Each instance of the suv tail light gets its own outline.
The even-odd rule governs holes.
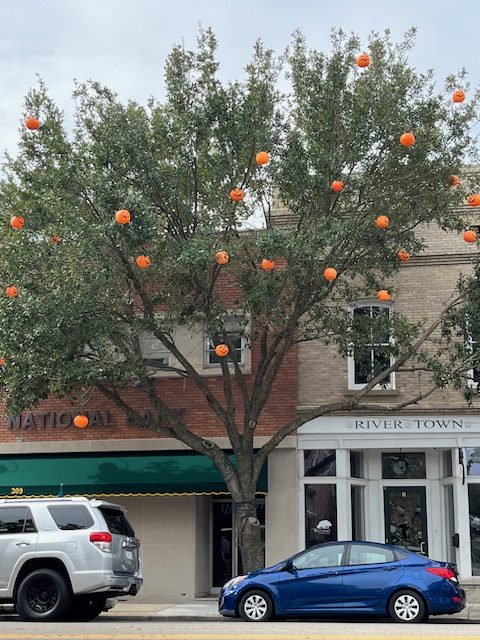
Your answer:
[[[107,553],[111,553],[112,549],[112,535],[108,532],[91,532],[90,535],[90,541],[100,550]]]
[[[454,582],[458,582],[455,572],[451,569],[447,567],[427,567],[426,570],[428,572],[436,575],[442,578],[450,580]]]

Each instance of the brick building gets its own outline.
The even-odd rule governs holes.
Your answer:
[[[127,506],[129,518],[140,540],[144,587],[137,600],[147,602],[175,602],[213,592],[242,568],[234,538],[232,501],[220,474],[207,457],[195,454],[179,441],[130,424],[123,413],[97,391],[84,389],[81,394],[67,398],[50,398],[19,416],[5,416],[0,419],[0,497],[74,495],[103,497]],[[271,563],[284,557],[296,543],[296,531],[291,528],[291,515],[296,509],[295,460],[295,438],[291,437],[270,455],[257,486],[258,513],[264,527],[266,563]],[[156,382],[164,398],[178,411],[189,428],[213,441],[226,451],[231,447],[224,429],[192,382],[168,372],[158,372]],[[260,447],[277,428],[296,415],[297,391],[296,351],[291,350],[256,429],[255,447]],[[220,366],[202,326],[195,331],[176,330],[175,343],[208,382],[218,398],[223,398],[223,384]],[[238,345],[237,354],[248,384],[252,381],[258,357],[257,346],[250,347],[242,340]],[[145,358],[173,358],[152,335],[144,334],[142,346]],[[145,395],[136,388],[127,393],[129,403],[141,413],[149,410]],[[82,430],[73,427],[73,417],[80,413],[89,415],[90,426]],[[235,297],[227,286],[226,304]],[[292,478],[284,473],[286,466]]]
[[[297,549],[330,540],[360,539],[401,544],[440,560],[456,562],[464,582],[474,585],[480,572],[480,405],[478,398],[467,404],[462,391],[441,388],[421,402],[394,413],[377,410],[338,414],[317,418],[306,423],[298,430],[298,450],[297,467],[299,528]],[[460,274],[471,272],[473,258],[477,257],[478,245],[465,243],[461,234],[446,233],[432,226],[419,231],[429,244],[426,250],[402,265],[396,276],[387,280],[393,294],[391,302],[381,303],[375,297],[346,301],[351,314],[399,311],[411,320],[434,319],[448,300]],[[298,412],[303,412],[325,403],[344,400],[367,383],[359,375],[353,355],[346,358],[339,356],[335,349],[315,342],[299,343],[298,356]],[[426,389],[427,381],[421,371],[393,374],[385,387],[372,390],[365,401],[385,405],[397,405]],[[274,216],[279,224],[289,223],[289,212],[278,203]],[[471,226],[479,225],[478,213],[467,207],[461,212],[469,214]],[[471,370],[471,384],[477,387],[478,372]]]

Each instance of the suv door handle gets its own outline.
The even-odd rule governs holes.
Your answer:
[[[30,546],[30,542],[17,542],[16,544],[15,542],[15,546],[20,547],[25,547]]]

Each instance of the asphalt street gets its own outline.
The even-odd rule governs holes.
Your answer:
[[[256,638],[263,640],[415,640],[427,638],[435,638],[435,640],[480,638],[480,622],[446,618],[438,619],[427,624],[411,625],[400,625],[385,621],[295,621],[260,623],[256,624],[224,619],[188,621],[149,618],[134,616],[116,616],[105,614],[95,621],[87,623],[55,623],[45,624],[21,622],[15,615],[0,616],[0,640],[182,640],[248,640]]]

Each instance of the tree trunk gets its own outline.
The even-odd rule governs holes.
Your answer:
[[[261,536],[261,529],[259,520],[257,518],[257,511],[254,497],[241,502],[234,502],[235,508],[235,516],[236,536],[241,554],[244,574],[264,567],[264,548]]]

